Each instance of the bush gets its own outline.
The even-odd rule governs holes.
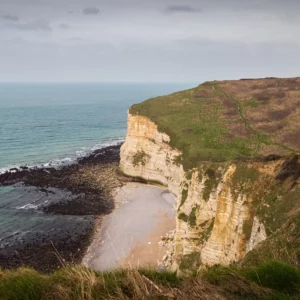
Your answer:
[[[217,265],[213,267],[204,272],[203,275],[206,280],[212,284],[220,285],[220,284],[230,276],[231,272],[229,268],[218,265]]]
[[[7,271],[5,278],[0,273],[0,299],[19,300],[19,299],[26,300],[30,300],[41,299],[42,294],[43,290],[43,282],[44,284],[43,278],[38,272],[30,269],[23,268],[18,270],[17,272],[11,271]]]
[[[293,293],[299,292],[300,278],[300,271],[296,267],[277,261],[271,260],[261,265],[246,272],[246,277],[251,280],[262,286],[282,292]]]

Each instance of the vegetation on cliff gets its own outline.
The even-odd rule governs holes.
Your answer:
[[[0,299],[7,300],[33,300],[50,299],[61,300],[124,299],[226,299],[232,300],[237,299],[299,299],[300,277],[300,269],[295,267],[275,261],[270,261],[257,267],[248,268],[232,267],[214,267],[206,271],[195,272],[189,277],[180,277],[174,273],[165,271],[159,272],[145,269],[139,270],[121,270],[110,272],[99,273],[80,266],[66,267],[51,274],[45,275],[31,269],[22,268],[14,271],[0,270]]]
[[[167,155],[166,164],[183,165],[186,172],[180,188],[177,216],[179,221],[184,223],[184,230],[193,232],[191,239],[195,246],[194,250],[180,253],[177,258],[179,272],[144,270],[119,270],[112,272],[99,273],[79,266],[67,267],[46,276],[30,269],[8,270],[0,270],[0,299],[189,299],[299,299],[300,289],[300,195],[299,180],[300,176],[299,133],[300,79],[272,79],[208,82],[193,89],[149,100],[131,107],[130,114],[146,116],[157,124],[159,131],[167,133],[170,137],[170,145],[183,152],[171,160]],[[246,254],[242,260],[227,267],[216,266],[205,270],[201,248],[207,244],[216,227],[220,226],[220,214],[211,214],[202,220],[199,216],[203,205],[212,207],[210,202],[217,202],[220,191],[224,192],[221,204],[224,210],[220,213],[227,214],[232,218],[232,208],[239,201],[240,212],[245,211],[245,216],[231,228],[230,243],[234,244],[239,234],[238,250],[232,248],[238,258],[225,261],[237,261]],[[247,253],[253,231],[255,216],[264,227],[257,226],[253,234],[258,234],[261,227],[268,237]],[[130,161],[135,168],[144,168],[152,157],[142,149],[138,149]],[[225,229],[219,234],[224,236],[230,222],[225,220]],[[238,233],[238,225],[242,225],[242,230]]]
[[[224,162],[241,157],[259,157],[271,154],[288,154],[300,151],[300,129],[298,125],[300,100],[300,78],[293,79],[266,79],[231,81],[215,81],[202,84],[195,88],[165,96],[155,98],[133,105],[130,109],[130,113],[134,115],[141,115],[147,117],[157,124],[159,131],[167,133],[171,138],[170,145],[182,151],[181,161],[185,169],[195,168],[202,161]]]
[[[207,231],[207,222],[197,221],[197,207],[189,203],[190,186],[193,173],[197,172],[198,181],[202,184],[200,197],[208,202],[220,186],[220,191],[225,190],[222,186],[224,172],[234,163],[234,171],[225,188],[229,193],[229,197],[236,201],[243,199],[247,213],[242,225],[243,239],[240,244],[245,253],[249,246],[255,217],[262,222],[268,238],[249,253],[241,263],[248,266],[257,265],[269,259],[276,259],[299,266],[300,262],[300,215],[299,211],[300,199],[299,179],[300,175],[300,128],[299,124],[300,112],[300,78],[281,79],[277,78],[267,78],[265,79],[206,82],[195,88],[165,96],[154,98],[132,106],[129,111],[133,115],[145,116],[157,124],[159,132],[164,132],[170,136],[170,145],[182,152],[173,163],[182,164],[186,172],[186,180],[182,184],[182,192],[178,209],[178,219],[188,225],[191,230],[198,230],[201,246],[208,239],[212,230]]]
[[[143,165],[145,165],[147,157],[147,155],[144,151],[140,151],[136,153],[133,158],[133,165],[136,166],[140,164]]]

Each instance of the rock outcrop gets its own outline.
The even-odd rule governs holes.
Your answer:
[[[169,145],[170,137],[164,133],[159,132],[157,125],[146,117],[128,114],[128,129],[126,139],[121,149],[121,155],[120,168],[122,172],[129,176],[141,178],[150,182],[155,182],[167,187],[177,198],[177,210],[174,254],[172,260],[172,267],[184,269],[186,259],[197,265],[211,266],[215,264],[227,265],[240,260],[249,251],[266,238],[266,232],[263,224],[254,212],[257,196],[260,190],[262,180],[266,181],[267,171],[262,171],[262,167],[258,162],[254,165],[249,163],[213,163],[205,162],[193,169],[185,171],[179,160],[181,152]],[[270,163],[269,169],[275,168],[274,163]],[[250,174],[244,177],[245,172]]]

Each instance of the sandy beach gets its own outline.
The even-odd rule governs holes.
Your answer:
[[[158,187],[137,183],[128,183],[121,187],[116,189],[114,195],[116,205],[116,209],[109,215],[103,218],[98,230],[96,230],[93,240],[84,257],[83,264],[93,269],[102,271],[122,267],[157,267],[165,254],[165,249],[161,248],[158,244],[162,237],[171,230],[175,229],[175,197],[166,190]]]

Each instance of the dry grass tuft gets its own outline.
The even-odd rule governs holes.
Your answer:
[[[300,274],[299,270],[295,267],[277,262],[270,262],[256,268],[218,267],[218,266],[189,277],[179,277],[173,272],[159,272],[152,270],[127,269],[101,273],[90,270],[82,266],[68,266],[52,274],[44,275],[30,269],[22,268],[14,271],[0,270],[0,300],[7,300],[82,300],[105,299],[109,300],[148,299],[192,299],[233,299],[297,299]],[[285,284],[278,284],[272,285],[273,281],[281,282],[284,278]],[[286,294],[282,293],[283,289]]]

